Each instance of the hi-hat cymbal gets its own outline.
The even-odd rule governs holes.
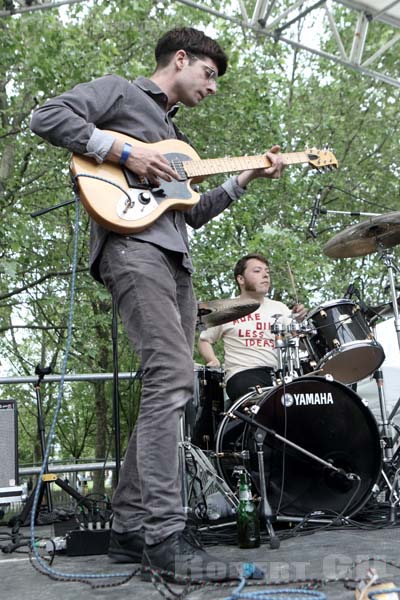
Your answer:
[[[255,311],[261,305],[258,301],[250,299],[241,299],[226,299],[209,301],[201,302],[203,301],[198,302],[198,315],[199,323],[207,327],[211,327],[223,324],[242,317]]]
[[[336,235],[325,244],[324,249],[324,253],[328,256],[334,258],[343,258],[363,256],[377,251],[395,246],[400,243],[400,212],[394,212],[367,219],[367,220],[351,226]]]

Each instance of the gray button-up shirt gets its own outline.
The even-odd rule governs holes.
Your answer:
[[[151,80],[141,77],[132,82],[115,75],[107,75],[93,81],[77,85],[71,90],[55,98],[48,101],[34,112],[30,126],[34,132],[54,145],[66,147],[72,152],[92,157],[99,162],[105,158],[115,139],[101,130],[106,129],[120,132],[144,142],[156,142],[166,139],[174,138],[189,141],[173,122],[172,118],[177,110],[177,106],[168,112],[167,107],[168,99],[162,90]],[[238,186],[236,178],[232,177],[222,185],[200,196],[200,200],[195,206],[183,212],[174,210],[166,212],[143,232],[131,234],[136,238],[182,254],[182,265],[190,272],[194,272],[189,252],[189,245],[186,224],[194,228],[199,228],[224,210],[232,201],[243,194],[244,190]],[[109,232],[92,220],[90,242],[90,270],[93,276],[100,281],[98,266],[101,251]]]

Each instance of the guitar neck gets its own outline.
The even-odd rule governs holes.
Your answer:
[[[183,163],[184,169],[188,178],[197,177],[204,177],[222,173],[243,171],[251,169],[267,168],[271,166],[271,161],[264,155],[255,155],[253,156],[231,157],[225,158],[198,160],[186,161]],[[286,153],[281,155],[285,164],[289,165],[309,162],[309,155],[305,152],[295,152],[291,153]]]

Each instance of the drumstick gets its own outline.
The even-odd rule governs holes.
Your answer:
[[[290,265],[289,261],[287,261],[287,264],[288,272],[293,292],[296,305],[299,305],[298,296],[295,283],[294,278]]]

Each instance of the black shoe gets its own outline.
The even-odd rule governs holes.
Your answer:
[[[120,563],[140,563],[142,560],[142,556],[144,545],[144,536],[142,531],[134,531],[122,533],[119,533],[111,529],[109,546],[108,551],[108,556],[114,561]]]
[[[240,579],[239,573],[234,566],[211,555],[206,552],[192,533],[185,530],[181,532],[176,532],[158,544],[145,546],[143,553],[141,577],[142,581],[151,581],[151,570],[157,571],[163,579],[169,582],[185,584],[191,582],[220,582],[231,580]]]

